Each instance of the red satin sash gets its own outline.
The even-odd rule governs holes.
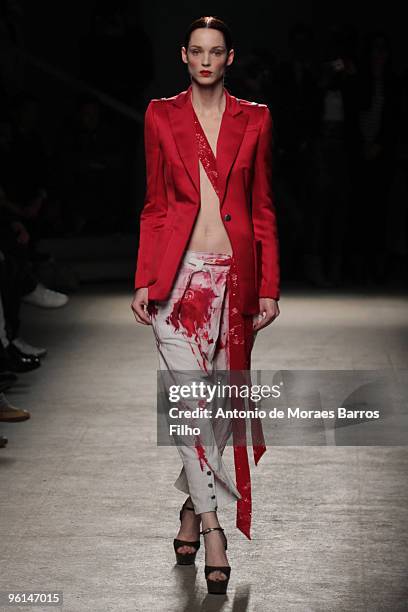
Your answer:
[[[230,380],[228,384],[240,386],[245,384],[251,385],[249,373],[251,365],[251,353],[254,341],[253,322],[252,316],[245,316],[241,314],[239,298],[239,280],[235,261],[232,255],[232,261],[227,278],[227,288],[229,292],[229,334],[228,349],[230,373]],[[235,472],[237,489],[241,495],[241,499],[237,501],[236,527],[250,540],[250,533],[252,514],[252,502],[250,470],[247,451],[246,424],[245,419],[237,418],[233,420],[233,439]],[[216,193],[219,197],[218,180],[218,173],[216,159],[203,129],[193,108],[194,125],[199,158]],[[251,431],[254,460],[256,466],[266,449],[261,422],[259,418],[252,418],[251,423]],[[239,410],[246,409],[242,398],[231,397],[231,408]],[[249,409],[253,409],[255,405],[253,401],[248,400]],[[197,448],[199,456],[203,449]]]

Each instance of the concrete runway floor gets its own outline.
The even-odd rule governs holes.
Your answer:
[[[363,612],[408,610],[408,503],[408,450],[406,446],[270,446],[256,468],[250,451],[253,492],[253,525],[251,542],[235,528],[235,504],[221,510],[220,521],[227,533],[231,576],[228,597],[207,596],[204,574],[204,544],[198,553],[196,567],[176,567],[172,541],[179,527],[178,512],[186,496],[172,486],[182,466],[176,448],[156,446],[156,349],[151,328],[136,324],[130,306],[132,291],[122,284],[84,285],[61,310],[44,310],[25,305],[22,309],[22,336],[31,343],[49,348],[40,369],[20,376],[18,384],[5,394],[14,405],[31,410],[31,419],[23,423],[0,424],[0,432],[10,440],[6,448],[0,450],[1,503],[1,556],[0,591],[63,590],[65,612],[184,612],[207,611],[238,612]],[[258,335],[253,354],[253,369],[403,369],[408,367],[407,296],[320,291],[291,290],[285,292],[280,302],[281,316]],[[224,457],[233,472],[232,447],[227,447]],[[51,610],[56,608],[27,606],[13,609]]]

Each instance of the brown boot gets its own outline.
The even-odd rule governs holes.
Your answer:
[[[3,394],[2,400],[0,403],[0,422],[17,422],[24,421],[30,418],[30,414],[27,410],[18,408],[11,405]]]

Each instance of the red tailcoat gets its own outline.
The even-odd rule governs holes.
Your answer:
[[[279,249],[271,180],[272,168],[271,148],[272,138],[272,123],[270,111],[266,105],[239,99],[232,95],[224,88],[226,103],[219,132],[216,155],[220,198],[220,216],[230,239],[239,279],[241,314],[257,314],[259,310],[259,297],[279,298]],[[144,205],[140,218],[140,236],[134,288],[148,287],[148,298],[152,300],[165,300],[169,296],[182,258],[190,238],[200,206],[199,160],[195,138],[190,84],[188,89],[170,98],[152,99],[147,108],[145,116],[146,192]]]

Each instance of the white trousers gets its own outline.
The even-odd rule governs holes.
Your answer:
[[[172,384],[189,384],[193,381],[209,383],[209,377],[216,376],[217,371],[229,371],[228,344],[228,321],[229,293],[226,287],[231,255],[187,250],[184,255],[169,298],[165,301],[149,301],[148,307],[158,351],[159,369],[166,371],[166,380],[172,377]],[[202,434],[204,452],[206,461],[201,461],[197,448],[182,437],[177,439],[177,447],[184,466],[174,484],[176,488],[190,495],[196,514],[215,510],[229,503],[236,502],[241,496],[222,458],[226,444],[232,432],[232,421],[226,418],[218,419],[205,418],[194,421],[193,426],[198,425]],[[201,400],[192,398],[182,402],[190,408],[204,407]],[[205,408],[223,407],[227,409],[226,401],[218,399],[215,407],[206,403]]]

